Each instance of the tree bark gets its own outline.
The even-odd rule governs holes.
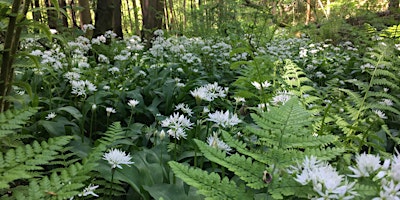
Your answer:
[[[95,14],[95,29],[93,35],[95,37],[102,35],[107,31],[109,30],[113,30],[113,24],[114,10],[115,12],[114,5],[114,0],[100,0],[97,2],[97,6]]]
[[[45,4],[47,9],[47,15],[48,25],[50,29],[57,29],[58,25],[57,12],[52,4],[50,0],[45,0]]]
[[[92,24],[92,20],[91,15],[89,1],[87,0],[79,0],[78,2],[80,7],[81,7],[84,9],[80,11],[80,19],[81,25],[80,23],[81,29],[83,25],[88,24]]]
[[[141,36],[141,34],[139,24],[140,24],[139,22],[138,11],[138,7],[136,1],[137,0],[131,0],[133,1],[134,13],[135,27],[135,31],[136,35]]]
[[[60,14],[61,22],[63,27],[68,27],[68,21],[67,16],[63,15],[65,14]],[[60,8],[61,9],[67,10],[66,9],[67,5],[65,0],[58,0]]]
[[[143,25],[142,28],[142,37],[148,41],[152,38],[152,34],[155,30],[164,28],[163,27],[164,7],[164,1],[162,0],[141,0],[142,18]]]

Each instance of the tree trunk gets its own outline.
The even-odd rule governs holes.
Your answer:
[[[60,16],[63,28],[64,27],[68,27],[68,21],[67,16],[63,15],[65,14],[60,14]],[[59,3],[60,9],[62,9],[66,10],[67,5],[65,0],[60,0],[58,1]]]
[[[80,27],[82,28],[83,25],[88,24],[92,24],[92,20],[91,15],[89,1],[87,0],[79,0],[78,2],[80,7],[81,7],[84,9],[80,11],[80,23],[81,21]],[[92,33],[93,31],[89,30],[87,30],[88,32],[87,31],[87,36],[90,36]],[[91,33],[88,33],[90,31]]]
[[[136,35],[141,36],[141,34],[139,24],[140,24],[139,22],[138,11],[138,7],[136,1],[137,0],[131,0],[133,1],[134,13],[135,27],[135,31]]]
[[[114,0],[114,4],[113,19],[113,25],[112,23],[113,28],[113,32],[117,34],[117,37],[122,38],[123,38],[122,25],[121,7],[121,0]]]
[[[307,0],[306,11],[306,18],[305,25],[308,25],[310,21],[311,11],[311,0]]]
[[[107,31],[109,30],[113,30],[113,26],[114,8],[114,0],[100,0],[97,2],[97,6],[95,14],[95,29],[93,35],[95,37],[102,35]]]
[[[129,21],[130,28],[129,31],[133,33],[134,29],[134,26],[131,15],[131,9],[129,4],[129,0],[126,0],[127,9]],[[126,30],[128,31],[127,27]]]
[[[153,31],[164,28],[163,27],[164,5],[164,1],[162,0],[141,0],[142,18],[143,23],[142,32],[142,37],[147,40],[149,41],[151,40]]]
[[[58,19],[57,12],[52,4],[50,0],[45,0],[45,4],[47,9],[47,15],[48,25],[50,29],[57,29],[58,27]]]
[[[9,16],[9,22],[8,20],[7,30],[4,43],[4,47],[2,53],[0,76],[0,113],[9,109],[10,103],[6,98],[10,92],[14,77],[14,70],[12,66],[14,62],[19,43],[22,30],[25,26],[18,25],[23,22],[26,18],[27,12],[31,3],[31,0],[26,0],[23,5],[21,0],[14,0],[11,8],[11,12]],[[18,15],[20,11],[21,3],[23,8],[22,10],[22,14]],[[21,15],[23,17],[17,17]]]
[[[38,22],[41,22],[42,21],[42,17],[41,12],[40,10],[37,10],[33,12],[33,19]],[[32,3],[32,8],[34,5],[34,8],[39,9],[40,7],[39,0],[34,0],[33,5]]]

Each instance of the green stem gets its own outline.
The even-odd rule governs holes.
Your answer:
[[[113,168],[111,170],[112,175],[111,176],[111,189],[109,194],[110,198],[110,200],[113,194],[113,188],[114,182],[113,184],[115,170],[117,169]]]

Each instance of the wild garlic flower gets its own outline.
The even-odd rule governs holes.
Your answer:
[[[345,180],[344,181],[344,176],[339,174],[329,163],[318,160],[316,157],[312,156],[310,158],[306,157],[302,164],[298,164],[298,166],[291,166],[288,171],[289,174],[296,174],[295,180],[299,183],[303,185],[311,184],[313,189],[318,195],[312,199],[351,199],[358,195],[354,190],[355,182],[349,183]]]
[[[236,114],[231,114],[228,110],[224,112],[222,111],[217,111],[213,113],[209,113],[208,116],[209,118],[206,120],[214,122],[218,125],[224,127],[222,128],[227,128],[232,127],[240,123],[241,121]]]
[[[117,167],[121,169],[122,169],[122,164],[126,165],[130,166],[128,165],[135,163],[130,161],[132,159],[129,153],[127,155],[126,152],[116,149],[111,149],[107,154],[106,152],[103,156],[103,159],[107,161],[111,166],[112,170],[113,169]]]
[[[379,118],[383,119],[387,119],[387,117],[383,111],[379,110],[373,110],[373,112],[377,115],[378,115]]]
[[[82,30],[85,34],[87,31],[88,30],[93,30],[96,28],[91,24],[85,24],[82,26]]]
[[[190,91],[191,95],[197,99],[204,100],[210,102],[217,98],[225,98],[228,92],[228,88],[227,87],[223,88],[224,87],[219,86],[217,82],[212,83],[214,84],[207,84],[192,91]]]
[[[96,189],[100,186],[98,185],[94,185],[90,184],[79,194],[78,195],[79,197],[84,196],[93,195],[91,196],[99,197],[99,195],[95,194],[94,191]]]
[[[270,84],[266,79],[266,81],[261,83],[254,81],[250,83],[255,87],[255,88],[259,90],[269,88],[267,87],[271,86],[271,82]]]
[[[139,102],[139,101],[134,99],[130,99],[132,100],[129,100],[128,104],[131,108],[135,108],[137,104],[138,106]]]
[[[181,103],[175,106],[175,110],[180,110],[184,113],[188,114],[190,116],[194,115],[193,114],[192,108],[191,110],[190,108],[187,104]]]
[[[175,113],[169,117],[161,121],[161,126],[169,128],[169,129],[167,132],[168,134],[174,138],[178,139],[182,138],[186,139],[186,135],[187,136],[185,131],[192,128],[193,123],[191,123],[189,119],[185,116],[180,114],[176,112],[177,113]]]
[[[293,94],[291,92],[283,91],[279,91],[278,93],[277,91],[277,95],[273,97],[272,102],[274,105],[278,105],[280,104],[284,105],[289,99],[290,101],[290,99]]]
[[[384,166],[380,165],[381,161],[379,155],[375,155],[363,153],[364,154],[358,155],[356,157],[356,167],[349,166],[349,168],[354,174],[348,176],[353,177],[368,177],[376,172]]]
[[[221,150],[226,151],[228,152],[232,150],[230,146],[218,138],[218,136],[216,132],[214,132],[214,133],[211,137],[211,134],[207,139],[207,141],[208,145],[214,148],[220,149]]]
[[[116,110],[115,109],[111,107],[107,107],[106,109],[107,117],[109,117],[111,113],[116,113]]]
[[[57,115],[56,116],[55,112],[50,112],[45,118],[46,120],[50,120],[56,117]]]

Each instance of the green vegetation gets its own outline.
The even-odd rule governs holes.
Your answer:
[[[138,1],[122,1],[123,38],[115,27],[98,35],[93,35],[93,26],[56,26],[58,33],[52,34],[48,26],[54,25],[50,18],[37,20],[37,14],[55,15],[61,20],[80,8],[61,6],[40,8],[41,1],[33,2],[35,9],[30,10],[30,1],[0,0],[0,60],[1,64],[0,97],[0,199],[141,199],[145,200],[210,199],[400,199],[400,85],[400,44],[398,29],[398,11],[392,7],[386,8],[387,2],[378,0],[361,3],[353,1],[280,1],[276,5],[271,1],[164,1],[163,29],[133,20],[136,13],[127,14]],[[143,35],[136,35],[139,24],[143,26]],[[68,24],[77,17],[66,17]]]

